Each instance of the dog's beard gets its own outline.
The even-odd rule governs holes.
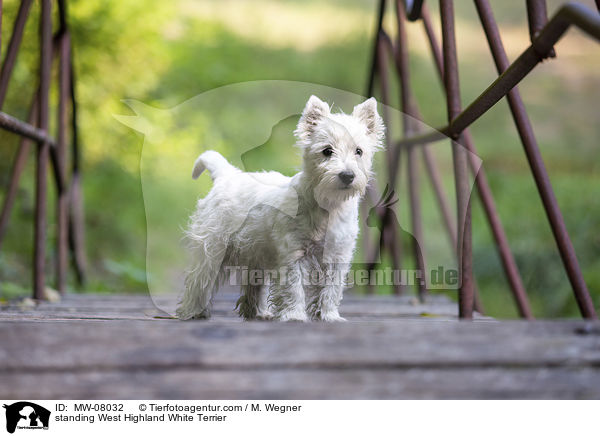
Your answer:
[[[338,174],[325,174],[316,185],[313,190],[314,199],[320,207],[329,210],[336,207],[352,198],[363,195],[366,188],[366,184],[361,183],[360,180],[356,180],[349,186],[345,186],[339,179]]]

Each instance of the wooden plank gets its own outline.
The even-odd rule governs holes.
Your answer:
[[[64,296],[63,300],[56,304],[68,304],[72,303],[93,304],[97,302],[120,302],[167,301],[178,300],[178,294],[174,293],[156,294],[151,296],[147,294],[75,294],[71,293]],[[346,302],[386,303],[395,304],[411,304],[417,299],[413,296],[409,295],[393,296],[389,295],[375,296],[355,294],[350,290],[346,292],[342,301],[345,305]],[[215,301],[236,301],[239,296],[239,289],[232,287],[219,292],[215,296]],[[426,300],[433,303],[452,303],[447,295],[440,294],[438,295],[429,295]]]
[[[23,319],[49,320],[56,319],[141,319],[169,316],[158,308],[165,307],[174,308],[178,299],[176,295],[163,295],[151,298],[147,295],[76,295],[70,294],[58,303],[42,303],[33,308],[23,310],[13,304],[0,312],[0,319],[18,319],[20,314]],[[435,317],[439,319],[455,319],[457,314],[456,304],[443,295],[429,297],[426,304],[420,304],[416,298],[411,296],[391,297],[363,297],[349,294],[342,302],[341,312],[344,317],[355,320]],[[218,294],[213,305],[213,318],[238,318],[237,314],[234,310],[238,295],[230,291]]]
[[[137,305],[153,304],[153,302],[164,303],[168,303],[179,300],[176,294],[159,295],[152,297],[145,295],[108,295],[86,294],[66,294],[62,300],[51,304],[52,307],[59,307],[71,305],[83,306],[110,305]],[[372,304],[407,305],[413,305],[418,304],[418,300],[412,296],[366,296],[346,295],[342,301],[342,305],[351,304]],[[232,293],[221,293],[217,294],[214,301],[217,303],[222,302],[234,303],[239,297],[239,293],[230,292]],[[447,296],[440,295],[438,296],[429,296],[426,301],[431,304],[437,304],[456,305]]]
[[[20,398],[115,398],[246,399],[417,398],[600,398],[600,324],[581,321],[545,322],[456,321],[456,304],[444,296],[432,296],[426,305],[415,304],[413,297],[362,297],[350,294],[343,300],[342,311],[351,321],[337,324],[307,323],[242,322],[232,310],[238,295],[225,291],[215,300],[215,316],[211,321],[182,321],[155,317],[162,315],[148,295],[70,295],[58,303],[43,303],[26,311],[13,304],[0,309],[0,396]],[[161,304],[174,304],[176,296],[162,295],[155,299]],[[420,316],[422,310],[431,310],[435,318]]]
[[[0,373],[0,395],[5,398],[54,399],[192,399],[197,400],[214,399],[470,399],[600,399],[600,371],[591,368],[579,369],[552,368],[499,370],[495,368],[487,369],[425,369],[415,368],[403,370],[341,370],[337,369],[217,371],[170,370],[166,369],[154,371],[143,370],[127,371],[122,370],[48,373],[44,374],[22,373],[18,377]]]
[[[379,369],[421,367],[437,368],[506,366],[517,367],[588,367],[600,364],[600,335],[597,330],[589,334],[577,334],[586,325],[582,322],[507,322],[465,323],[415,320],[356,322],[337,324],[309,323],[231,322],[227,320],[181,322],[176,320],[136,321],[87,321],[45,322],[42,329],[36,322],[0,322],[0,367],[2,371],[18,373],[40,370],[73,370],[105,368],[187,368],[210,369],[271,368],[374,368]]]

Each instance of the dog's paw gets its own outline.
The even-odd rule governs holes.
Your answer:
[[[292,311],[284,312],[280,314],[279,313],[278,319],[279,321],[288,322],[294,321],[299,322],[306,322],[310,321],[305,311],[299,310],[296,310]]]
[[[198,313],[186,311],[180,308],[176,312],[176,317],[183,321],[192,320],[194,320],[209,319],[211,315],[209,310],[207,309],[204,310]]]
[[[267,307],[268,308],[263,308],[259,307],[257,311],[256,318],[260,320],[273,320],[275,317],[274,313]]]
[[[329,313],[323,313],[319,318],[321,321],[326,322],[344,322],[348,321],[344,318],[340,316],[338,312],[333,312]]]
[[[257,320],[262,321],[271,321],[275,319],[275,316],[270,312],[259,312],[256,317]]]

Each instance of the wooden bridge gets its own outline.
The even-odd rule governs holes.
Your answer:
[[[181,322],[158,310],[148,296],[128,295],[68,295],[59,303],[42,302],[34,308],[23,304],[5,305],[0,312],[0,397],[9,398],[50,399],[319,399],[524,398],[600,398],[600,323],[587,321],[498,321],[475,314],[474,322],[457,321],[457,305],[444,296],[430,296],[426,304],[420,304],[412,297],[364,297],[349,295],[344,299],[341,312],[349,322],[336,324],[307,323],[242,322],[233,311],[236,294],[226,292],[218,295],[213,320]],[[173,304],[173,297],[164,296],[161,303]]]

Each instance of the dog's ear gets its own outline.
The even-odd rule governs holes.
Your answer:
[[[380,145],[385,133],[385,129],[382,118],[379,115],[377,111],[377,102],[373,96],[364,102],[354,107],[352,115],[364,123],[367,129],[367,133],[375,139],[379,145]]]
[[[320,120],[329,115],[330,113],[330,109],[328,105],[313,94],[309,99],[305,107],[301,116],[295,133],[298,138],[302,140],[307,140],[310,135],[314,132]]]

